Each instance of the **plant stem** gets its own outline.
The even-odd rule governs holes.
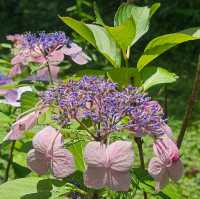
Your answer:
[[[186,130],[188,126],[188,124],[192,114],[192,110],[195,103],[200,85],[200,55],[199,55],[197,67],[196,76],[194,81],[193,84],[192,92],[189,98],[185,113],[182,124],[181,129],[178,136],[177,143],[178,148],[180,148],[184,137],[185,135]]]
[[[142,139],[138,137],[135,137],[135,141],[137,145],[138,149],[138,150],[140,161],[141,168],[145,170],[144,156],[143,151],[142,145],[143,143]],[[144,191],[143,190],[144,199],[147,199],[147,193]]]
[[[7,167],[6,168],[4,182],[6,182],[8,180],[10,168],[12,163],[13,157],[13,153],[15,145],[15,141],[16,143],[15,139],[14,141],[12,141],[10,149],[9,157]]]
[[[47,62],[47,66],[49,75],[50,82],[53,86],[53,80],[50,68],[49,64]]]
[[[122,51],[123,57],[125,62],[125,66],[128,67],[129,63],[128,62],[128,58],[125,51],[123,49]]]

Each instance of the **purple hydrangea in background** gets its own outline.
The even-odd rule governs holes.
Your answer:
[[[65,55],[69,56],[76,63],[82,65],[87,63],[90,58],[83,52],[81,47],[74,43],[66,36],[64,32],[60,32],[50,33],[42,32],[38,34],[26,33],[28,34],[13,36],[8,36],[8,39],[16,43],[16,38],[20,37],[20,45],[14,45],[17,49],[15,55],[11,61],[13,67],[10,72],[10,76],[14,76],[19,73],[23,70],[23,66],[31,62],[36,63],[42,66],[48,65],[50,69],[57,67],[59,63],[63,61]],[[48,72],[46,68],[42,68],[42,69],[38,71],[37,75],[40,79],[43,74]]]
[[[63,125],[69,124],[76,119],[80,124],[83,119],[90,119],[92,123],[94,131],[93,134],[98,139],[102,139],[112,132],[119,131],[125,129],[127,129],[135,133],[136,136],[141,136],[144,134],[149,134],[155,136],[163,134],[167,131],[165,120],[163,118],[163,112],[161,107],[156,101],[152,101],[140,88],[130,86],[121,91],[116,84],[102,78],[84,76],[81,80],[78,81],[70,80],[65,84],[60,85],[41,94],[44,103],[53,104],[57,104],[61,112],[60,117],[56,116],[57,120]]]

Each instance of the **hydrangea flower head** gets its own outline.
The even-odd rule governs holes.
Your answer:
[[[163,114],[161,108],[157,102],[152,101],[146,94],[142,93],[140,88],[130,86],[120,92],[118,85],[103,78],[91,77],[85,76],[78,81],[70,80],[65,84],[60,85],[42,94],[43,103],[54,103],[61,109],[62,115],[58,119],[60,123],[67,124],[73,120],[80,121],[83,119],[90,119],[92,122],[96,136],[102,137],[112,132],[127,129],[134,131],[137,135],[147,133],[151,135],[157,135],[164,134],[166,130],[163,130],[165,122],[162,118]],[[122,119],[127,117],[129,121],[128,123],[124,123]]]

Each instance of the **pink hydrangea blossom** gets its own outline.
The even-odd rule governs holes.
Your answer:
[[[177,147],[176,145],[168,136],[164,135],[156,140],[153,145],[154,152],[156,156],[151,159],[149,163],[148,170],[149,174],[156,180],[156,188],[155,186],[156,191],[160,191],[168,182],[169,178],[174,181],[178,181],[181,177],[183,173],[183,166],[179,156],[179,152]]]
[[[130,184],[130,180],[129,171],[133,163],[134,155],[131,142],[125,141],[117,141],[109,145],[102,144],[101,142],[96,142],[94,141],[89,143],[85,148],[84,158],[87,165],[87,169],[84,176],[84,182],[86,186],[90,188],[99,189],[104,187],[108,187],[115,191],[128,191]]]
[[[37,133],[33,139],[33,149],[29,151],[27,159],[27,163],[30,169],[34,171],[40,175],[47,173],[49,169],[55,177],[62,178],[63,178],[71,174],[75,171],[75,167],[74,160],[72,155],[68,150],[64,149],[64,143],[62,135],[57,130],[50,126],[47,126],[39,132]]]

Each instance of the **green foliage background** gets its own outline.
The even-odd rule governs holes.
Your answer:
[[[94,17],[93,9],[91,5],[93,1],[87,0],[38,0],[0,0],[0,42],[5,41],[6,34],[21,33],[28,31],[53,31],[62,30],[68,32],[69,36],[73,36],[71,30],[65,26],[63,22],[58,17],[58,15],[65,16],[69,15],[79,19],[83,19],[90,22]],[[174,48],[157,59],[154,63],[163,66],[168,66],[170,71],[174,72],[180,77],[178,81],[167,87],[169,118],[169,122],[176,136],[179,131],[188,97],[191,91],[192,83],[194,79],[198,55],[200,52],[200,45],[199,41],[193,41]],[[200,26],[200,0],[160,0],[161,7],[156,15],[152,18],[150,30],[136,45],[133,51],[131,52],[132,62],[137,61],[139,56],[143,50],[148,41],[159,35],[176,32],[186,28]],[[200,144],[200,94],[193,112],[193,117],[182,147],[181,152],[185,167],[185,175],[178,184],[177,192],[180,191],[183,199],[198,199],[200,194]],[[106,24],[112,25],[112,21],[114,14],[119,6],[124,1],[116,0],[96,0],[97,4]],[[138,0],[134,1],[139,5],[151,5],[157,1],[153,0]],[[149,148],[150,148],[148,140],[145,144],[145,149],[146,157],[151,157]],[[161,94],[158,99],[162,104],[164,101],[164,95],[161,89]],[[152,94],[156,94],[160,88],[151,90]],[[81,42],[77,36],[74,37]],[[146,158],[147,163],[150,158]],[[88,51],[93,51],[87,48]],[[3,163],[0,163],[1,168]],[[101,57],[103,63],[103,57]]]

